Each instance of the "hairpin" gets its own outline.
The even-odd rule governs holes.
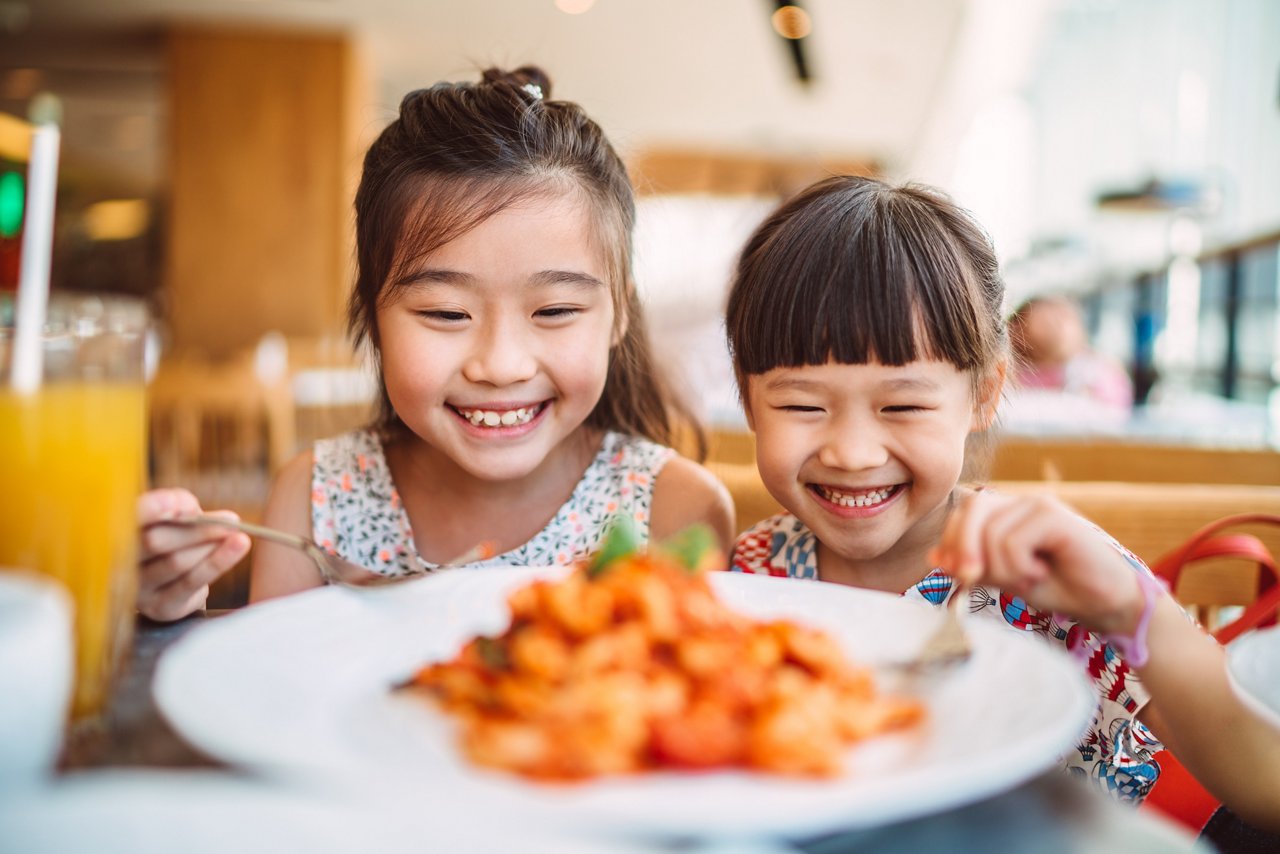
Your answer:
[[[543,97],[543,91],[541,86],[535,83],[525,83],[521,88],[540,101]]]

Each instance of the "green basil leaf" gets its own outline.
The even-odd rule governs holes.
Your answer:
[[[660,546],[661,551],[678,561],[683,567],[692,572],[702,569],[711,556],[720,554],[718,540],[712,529],[703,522],[688,527],[662,542]]]
[[[588,576],[597,577],[616,561],[639,552],[641,539],[634,522],[628,516],[615,516],[606,526],[606,533],[599,550],[595,554],[588,569]]]

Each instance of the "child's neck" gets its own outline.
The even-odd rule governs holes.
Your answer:
[[[862,588],[900,594],[917,583],[935,568],[927,559],[928,553],[939,541],[956,496],[953,490],[952,496],[915,524],[887,551],[867,558],[856,558],[839,554],[819,541],[817,547],[817,564],[820,580]]]
[[[534,470],[517,481],[497,481],[478,478],[411,434],[387,441],[384,450],[392,479],[409,519],[415,544],[422,559],[439,564],[467,551],[480,542],[493,542],[499,555],[525,544],[545,527],[571,495],[599,448],[602,435],[582,428],[567,439]]]

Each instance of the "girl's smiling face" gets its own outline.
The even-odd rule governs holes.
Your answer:
[[[509,206],[438,249],[396,271],[397,282],[376,312],[383,375],[389,399],[406,428],[472,478],[490,481],[516,480],[533,472],[568,446],[603,393],[611,347],[616,337],[614,308],[603,257],[591,238],[594,232],[587,205],[574,193],[533,197]]]
[[[919,360],[902,365],[828,363],[815,366],[783,367],[747,377],[746,411],[757,440],[757,465],[768,491],[811,529],[821,544],[820,569],[824,577],[863,583],[874,578],[892,590],[899,579],[876,578],[876,566],[897,567],[905,560],[906,585],[917,579],[925,567],[912,565],[936,540],[946,516],[949,496],[960,478],[967,435],[987,426],[989,407],[975,403],[971,374],[945,361]]]

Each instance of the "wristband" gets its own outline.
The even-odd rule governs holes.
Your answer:
[[[1131,668],[1145,666],[1149,658],[1149,649],[1147,643],[1147,636],[1150,622],[1160,595],[1167,590],[1167,583],[1143,570],[1135,570],[1136,578],[1144,600],[1143,609],[1132,635],[1103,634],[1098,632],[1098,637],[1105,643],[1113,647]],[[1088,654],[1083,645],[1084,632],[1080,632],[1068,647],[1070,652],[1078,659],[1087,658]]]

